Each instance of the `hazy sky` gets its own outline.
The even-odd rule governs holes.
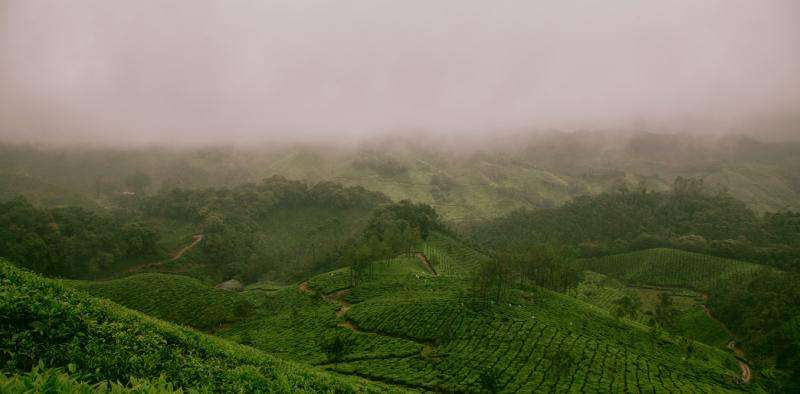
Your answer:
[[[664,128],[723,132],[752,118],[800,114],[800,0],[577,1],[355,0],[318,1],[96,0],[0,0],[0,135],[45,138],[82,136],[139,140],[165,139],[232,140],[263,136],[344,135],[403,130],[484,131],[513,128]]]

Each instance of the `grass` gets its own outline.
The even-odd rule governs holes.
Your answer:
[[[127,307],[160,319],[205,330],[210,330],[223,324],[237,321],[248,315],[254,307],[239,293],[216,289],[205,284],[196,279],[185,276],[151,273],[134,275],[120,279],[90,282],[86,281],[68,281],[67,284],[99,298],[105,298]]]
[[[5,261],[0,261],[0,349],[3,378],[0,383],[6,387],[29,387],[27,383],[17,385],[33,368],[59,368],[66,370],[82,384],[95,384],[101,382],[128,382],[134,379],[162,379],[174,387],[204,392],[380,392],[391,391],[391,387],[354,378],[331,375],[309,367],[279,360],[251,347],[241,345],[162,321],[71,289],[56,281],[45,279],[16,267]]]

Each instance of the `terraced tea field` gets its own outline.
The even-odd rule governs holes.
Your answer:
[[[731,339],[730,334],[716,321],[707,315],[704,309],[705,300],[703,295],[687,289],[671,288],[657,288],[641,286],[631,287],[605,275],[585,270],[583,274],[583,281],[574,289],[568,292],[569,295],[584,302],[597,306],[611,313],[617,308],[617,301],[626,296],[639,300],[641,304],[633,317],[625,315],[625,319],[630,319],[639,323],[650,326],[654,325],[655,310],[661,293],[668,293],[672,304],[679,313],[676,317],[675,326],[666,328],[670,333],[690,338],[714,346],[724,348]]]
[[[154,317],[180,324],[202,329],[212,329],[222,324],[234,322],[246,317],[251,313],[253,306],[239,293],[216,289],[203,283],[196,279],[179,275],[149,273],[134,275],[119,279],[104,281],[64,281],[68,285],[86,292],[96,297],[105,298]]]
[[[657,248],[634,252],[601,257],[581,259],[576,262],[576,268],[597,272],[621,279],[627,282],[687,288],[708,291],[721,285],[732,283],[745,285],[755,272],[768,268],[757,264],[672,249]]]
[[[372,263],[356,286],[351,287],[349,269],[343,269],[318,275],[296,286],[269,292],[259,292],[261,309],[252,317],[220,332],[223,336],[296,361],[318,365],[341,374],[355,375],[416,390],[453,392],[476,391],[529,392],[536,391],[559,392],[635,391],[646,392],[723,392],[742,389],[732,383],[741,372],[734,358],[728,351],[696,342],[690,355],[679,339],[663,335],[654,338],[641,322],[613,319],[607,310],[564,295],[541,289],[531,292],[515,291],[510,302],[482,312],[471,309],[467,275],[485,256],[437,233],[423,248],[439,274],[431,274],[417,258],[407,257]],[[333,335],[349,338],[350,347],[342,358],[333,360],[322,350],[320,340]]]

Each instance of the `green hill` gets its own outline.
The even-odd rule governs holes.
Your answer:
[[[635,316],[625,316],[642,324],[653,325],[660,294],[664,293],[668,294],[677,314],[674,324],[669,327],[665,327],[670,333],[690,338],[716,347],[725,347],[732,338],[720,323],[714,320],[705,313],[703,309],[705,302],[703,295],[689,290],[677,288],[655,288],[636,286],[627,286],[619,281],[602,274],[587,271],[583,272],[583,279],[576,288],[570,290],[568,294],[578,299],[606,310],[613,314],[618,307],[620,300],[625,296],[640,302],[639,308],[635,312]]]
[[[251,312],[252,307],[241,294],[213,288],[187,276],[150,273],[133,275],[125,278],[106,281],[71,281],[66,284],[100,298],[105,298],[127,307],[160,319],[201,329],[212,329],[222,324],[238,321]]]
[[[0,201],[5,201],[13,198],[17,196],[23,196],[37,205],[48,207],[71,206],[77,206],[89,209],[99,209],[99,205],[94,201],[86,196],[68,189],[64,187],[47,182],[27,174],[8,173],[4,172],[0,168]]]
[[[349,268],[318,275],[294,287],[251,295],[261,299],[260,307],[251,318],[227,327],[220,332],[221,336],[300,361],[321,365],[330,370],[420,390],[454,392],[490,390],[534,392],[621,391],[627,390],[727,392],[742,388],[731,383],[741,372],[732,355],[724,350],[696,343],[688,354],[684,342],[665,336],[653,337],[646,326],[633,322],[614,319],[604,310],[567,296],[538,288],[527,291],[514,291],[507,304],[478,309],[469,291],[470,271],[483,256],[445,235],[433,234],[429,243],[420,248],[436,253],[439,258],[432,259],[436,274],[428,270],[417,256],[372,262],[362,278],[352,284]],[[344,350],[335,354],[326,350],[327,338],[339,338]]]
[[[761,265],[702,254],[663,248],[657,248],[640,251],[593,258],[579,259],[575,265],[582,269],[594,271],[616,277],[632,283],[680,287],[700,290],[707,292],[723,284],[734,283],[744,286],[758,272],[769,268]]]
[[[691,289],[705,293],[707,299],[703,301],[713,316],[725,325],[738,345],[745,350],[751,363],[757,366],[755,374],[759,375],[759,368],[775,367],[780,371],[773,375],[768,372],[761,378],[773,385],[776,376],[787,374],[786,382],[796,381],[798,375],[796,322],[800,312],[800,285],[797,274],[747,262],[669,249],[652,249],[636,252],[577,260],[576,265],[581,268],[607,274],[630,284],[649,285],[662,289],[672,290],[676,288]],[[689,314],[681,314],[675,323],[675,329],[699,340],[718,345],[724,341],[724,335],[698,309]]]
[[[385,392],[388,387],[361,380],[322,373],[311,368],[281,361],[250,347],[240,345],[164,322],[68,288],[63,285],[17,268],[5,261],[0,261],[0,348],[2,373],[13,376],[0,379],[1,387],[35,387],[24,374],[40,364],[45,368],[62,368],[82,382],[91,383],[106,381],[123,382],[162,379],[178,388],[192,389],[204,392]],[[81,385],[60,378],[65,385]]]

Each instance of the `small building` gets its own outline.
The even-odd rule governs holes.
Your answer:
[[[239,291],[243,290],[243,284],[239,281],[235,279],[230,279],[230,280],[222,282],[216,285],[215,288],[230,291]]]

